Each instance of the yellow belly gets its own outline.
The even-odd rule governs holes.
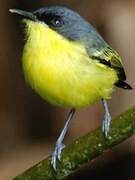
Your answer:
[[[76,108],[86,107],[98,101],[102,98],[109,98],[113,88],[114,84],[117,80],[117,75],[114,70],[103,65],[101,65],[93,61],[88,57],[87,53],[83,47],[79,44],[68,41],[58,34],[47,27],[43,24],[38,23],[34,23],[31,21],[26,21],[27,27],[27,33],[28,39],[25,45],[23,55],[23,67],[26,80],[35,91],[44,99],[48,101],[53,104],[61,106],[68,106]]]

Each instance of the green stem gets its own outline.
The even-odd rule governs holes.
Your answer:
[[[66,176],[72,173],[72,172],[93,159],[107,151],[112,147],[120,143],[135,133],[135,107],[132,107],[132,108],[112,119],[112,121],[110,131],[108,136],[106,139],[102,131],[101,127],[98,128],[75,141],[64,149],[62,153],[62,157],[61,162],[57,160],[57,171],[55,172],[50,164],[51,156],[42,161],[31,168],[27,170],[17,177],[12,180],[54,180],[61,179]]]

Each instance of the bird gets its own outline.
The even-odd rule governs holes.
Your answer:
[[[56,171],[56,162],[61,159],[61,152],[64,147],[63,140],[65,136],[71,120],[77,109],[88,107],[99,101],[102,101],[105,109],[104,119],[102,125],[102,130],[106,137],[108,135],[110,126],[111,118],[107,102],[106,100],[110,98],[115,86],[127,90],[133,89],[130,85],[126,83],[126,75],[124,69],[122,60],[119,54],[104,40],[96,29],[78,13],[71,9],[61,6],[51,6],[49,7],[44,7],[31,12],[18,9],[10,9],[10,13],[15,13],[21,16],[25,25],[25,32],[26,40],[22,56],[22,63],[25,80],[43,99],[54,105],[65,107],[70,107],[71,109],[67,117],[66,122],[56,142],[54,150],[52,154],[51,164]]]

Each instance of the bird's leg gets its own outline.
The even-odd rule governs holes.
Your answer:
[[[107,101],[104,99],[102,100],[105,108],[105,114],[102,126],[102,131],[104,132],[105,136],[107,136],[109,132],[110,124],[111,120],[111,116],[109,112],[109,107],[108,109]]]
[[[62,149],[66,146],[63,144],[62,143],[62,142],[64,138],[66,133],[69,126],[70,121],[72,118],[75,112],[75,109],[71,109],[71,110],[68,115],[66,122],[62,131],[58,139],[57,140],[54,151],[52,155],[51,163],[55,171],[56,169],[56,160],[58,157],[59,161],[61,157],[61,153]]]

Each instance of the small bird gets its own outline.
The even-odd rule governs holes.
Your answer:
[[[109,46],[91,24],[84,19],[76,12],[70,9],[60,6],[53,6],[49,7],[41,8],[35,11],[29,12],[17,9],[10,9],[9,11],[20,15],[23,17],[23,21],[26,25],[25,31],[26,35],[26,41],[23,52],[22,60],[24,75],[27,83],[44,99],[52,104],[64,107],[65,106],[71,107],[71,111],[69,113],[64,127],[56,143],[54,151],[52,155],[51,164],[56,171],[56,160],[61,158],[61,151],[65,146],[62,142],[69,126],[69,123],[77,109],[89,106],[101,100],[103,102],[105,109],[105,114],[102,127],[103,132],[107,137],[109,130],[111,118],[106,100],[109,99],[112,92],[115,86],[129,90],[133,88],[125,82],[126,77],[122,61],[118,53]]]

